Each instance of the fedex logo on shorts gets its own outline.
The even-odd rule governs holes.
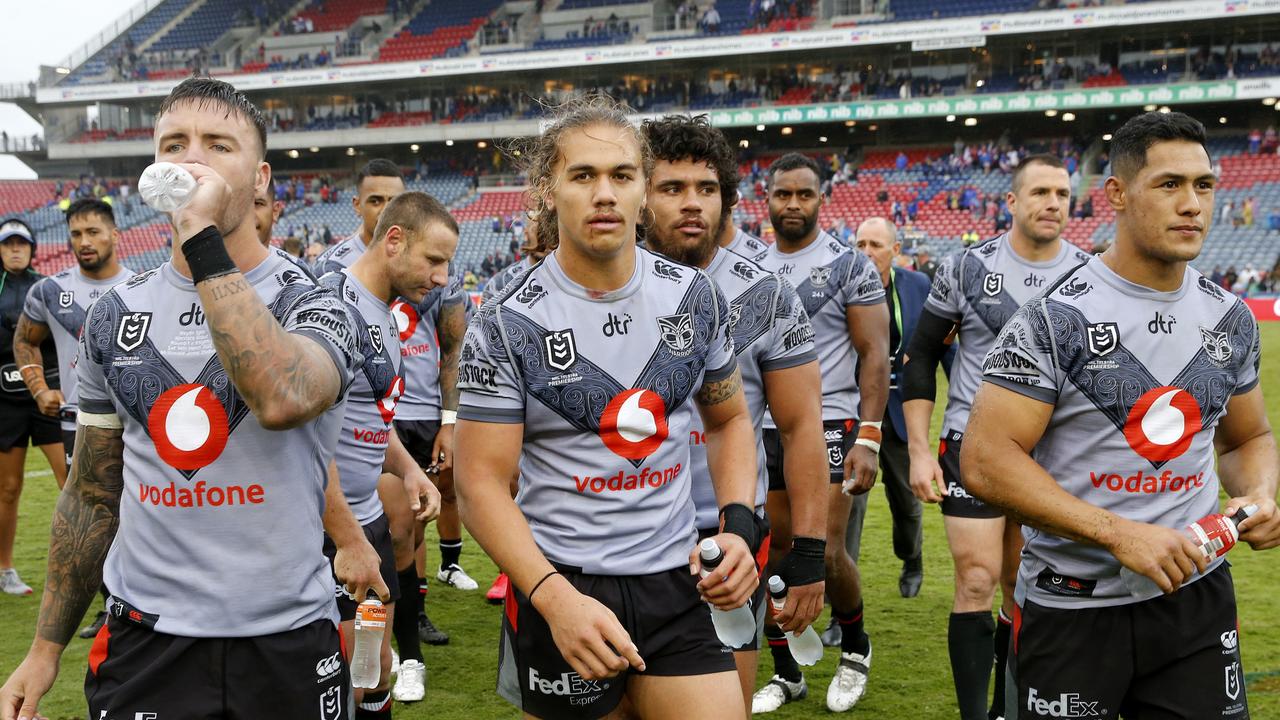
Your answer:
[[[529,690],[547,695],[567,696],[582,695],[599,695],[608,686],[597,681],[589,681],[584,679],[576,672],[572,671],[563,673],[555,680],[551,680],[541,677],[536,668],[529,667]]]
[[[1103,717],[1097,708],[1098,702],[1083,701],[1078,693],[1063,693],[1055,699],[1050,700],[1039,697],[1037,688],[1031,687],[1028,694],[1027,709],[1040,717],[1063,718],[1076,718],[1085,719]]]

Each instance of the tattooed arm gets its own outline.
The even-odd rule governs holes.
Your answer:
[[[13,347],[14,357],[23,380],[36,402],[41,413],[55,417],[64,401],[61,390],[49,388],[44,375],[43,356],[40,346],[49,336],[49,327],[45,324],[31,319],[23,312],[19,317],[15,333]]]
[[[467,326],[465,306],[461,303],[442,304],[437,325],[441,358],[439,376],[442,410],[457,411],[459,398],[458,381],[458,362]],[[434,443],[432,455],[437,461],[437,468],[441,473],[453,467],[453,425],[442,425]],[[464,296],[462,303],[471,303],[470,298]]]
[[[242,274],[236,273],[203,281],[197,287],[216,351],[230,378],[262,426],[272,430],[284,430],[304,424],[332,406],[342,389],[342,380],[337,367],[328,352],[315,339],[287,332],[272,314]]]
[[[46,584],[38,617],[36,636],[27,656],[0,691],[0,718],[34,717],[37,704],[56,679],[60,657],[97,592],[101,582],[103,564],[119,524],[119,508],[123,485],[123,447],[122,430],[79,425],[77,431],[72,466],[66,485],[59,496],[52,520]]]

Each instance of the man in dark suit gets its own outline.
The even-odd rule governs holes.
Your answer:
[[[855,248],[871,259],[879,272],[886,291],[890,314],[891,385],[887,411],[882,429],[882,442],[879,456],[885,490],[892,516],[894,553],[903,563],[899,584],[901,596],[909,598],[918,595],[923,579],[922,556],[922,506],[911,491],[909,483],[909,460],[901,393],[897,381],[903,362],[903,357],[930,289],[930,279],[923,273],[895,266],[893,260],[901,250],[897,227],[887,218],[874,217],[863,221],[857,230]],[[867,498],[864,494],[855,500],[846,536],[851,556],[857,557]]]

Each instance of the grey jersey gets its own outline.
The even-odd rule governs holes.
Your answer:
[[[134,272],[122,266],[117,274],[110,278],[97,280],[88,277],[76,266],[40,280],[31,288],[26,297],[23,312],[32,321],[43,324],[49,328],[57,349],[59,373],[65,408],[75,411],[77,405],[74,363],[78,353],[78,344],[87,310],[99,297],[113,286],[132,277]],[[63,421],[62,430],[74,432],[75,421]]]
[[[759,263],[769,250],[769,245],[740,229],[735,229],[735,233],[731,243],[723,248]]]
[[[1031,455],[1070,494],[1128,519],[1178,529],[1218,510],[1219,480],[1215,470],[1214,433],[1231,397],[1251,390],[1259,380],[1260,345],[1257,325],[1248,307],[1188,266],[1178,291],[1160,292],[1126,282],[1095,257],[1019,310],[1001,332],[985,361],[984,380],[1054,406],[1046,430]],[[1017,594],[1045,606],[1070,607],[1117,605],[1143,599],[1130,596],[1118,576],[1120,564],[1108,551],[1026,527]],[[1083,581],[1064,591],[1060,575]]]
[[[313,273],[318,277],[349,267],[365,252],[367,248],[359,231],[357,231],[337,244],[331,247],[318,256],[312,268]]]
[[[884,287],[873,263],[861,253],[855,252],[824,232],[820,232],[811,244],[798,252],[783,254],[775,243],[758,263],[764,268],[779,275],[793,285],[812,324],[815,336],[814,340],[822,372],[823,420],[859,419],[859,394],[856,375],[856,353],[849,335],[845,309],[850,306],[885,303]],[[771,418],[766,418],[766,427],[773,427]]]
[[[357,371],[349,390],[335,455],[341,485],[347,502],[359,523],[366,526],[384,513],[377,489],[399,400],[407,384],[401,374],[401,351],[398,333],[388,304],[376,297],[351,274],[349,268],[325,276],[320,283],[338,295],[346,304],[355,329],[359,353],[364,359],[363,367]]]
[[[191,281],[177,274],[169,262],[117,286],[100,297],[87,315],[77,368],[80,412],[118,415],[123,425],[123,482],[118,529],[104,564],[104,582],[114,596],[155,617],[155,631],[188,637],[244,637],[283,632],[322,618],[337,622],[331,571],[321,550],[326,470],[338,440],[346,391],[360,360],[346,306],[329,290],[317,287],[281,257],[272,255],[243,276],[287,333],[308,337],[329,353],[341,379],[341,391],[330,408],[311,421],[292,429],[272,432],[262,427],[230,380],[214,348],[200,300]]]
[[[480,309],[469,326],[460,364],[460,419],[524,425],[517,500],[539,548],[551,561],[584,568],[587,573],[613,575],[647,574],[685,566],[696,540],[688,438],[693,427],[694,395],[703,384],[729,378],[736,366],[729,330],[729,309],[722,295],[703,272],[636,248],[636,271],[625,287],[606,293],[591,292],[567,278],[554,253]]]
[[[756,509],[763,508],[767,491],[765,452],[761,433],[766,407],[764,373],[789,368],[816,360],[812,327],[794,289],[776,275],[766,272],[756,263],[730,252],[719,250],[705,270],[729,301],[730,332],[757,441],[757,465],[759,476],[756,491]],[[704,429],[700,415],[694,413],[689,439],[696,526],[701,529],[718,527],[719,509],[709,472]]]
[[[525,273],[537,263],[529,256],[525,256],[521,260],[506,267],[493,276],[484,287],[481,297],[481,303],[486,302],[499,293],[502,289]]]
[[[451,274],[448,286],[432,289],[418,305],[399,298],[392,303],[391,310],[398,331],[403,359],[402,375],[405,379],[405,388],[396,417],[406,420],[438,421],[441,417],[442,399],[440,384],[441,349],[439,345],[438,332],[441,310],[463,304],[469,309],[472,304],[469,294],[463,289],[461,274]]]
[[[948,399],[942,429],[943,433],[963,431],[967,424],[972,402],[982,380],[983,361],[1003,326],[1022,305],[1072,269],[1087,261],[1090,255],[1063,241],[1058,255],[1049,261],[1034,263],[1023,259],[1012,247],[1006,233],[946,257],[936,273],[925,307],[934,314],[957,323],[959,330],[956,342],[957,348],[949,379]]]

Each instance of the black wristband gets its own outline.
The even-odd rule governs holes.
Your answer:
[[[789,587],[811,584],[825,580],[825,558],[826,540],[804,537],[795,537],[792,542],[792,549],[783,560],[780,575]]]
[[[542,577],[534,586],[526,597],[531,602],[533,596],[542,585],[544,583],[553,576],[560,575],[562,574],[558,571],[553,570]]]
[[[720,509],[720,514],[722,521],[722,532],[735,534],[743,538],[753,555],[757,554],[762,540],[755,513],[748,507],[740,503],[731,503]]]
[[[214,225],[210,225],[182,244],[181,248],[192,275],[193,283],[198,284],[202,281],[240,272],[227,253],[223,237]]]

